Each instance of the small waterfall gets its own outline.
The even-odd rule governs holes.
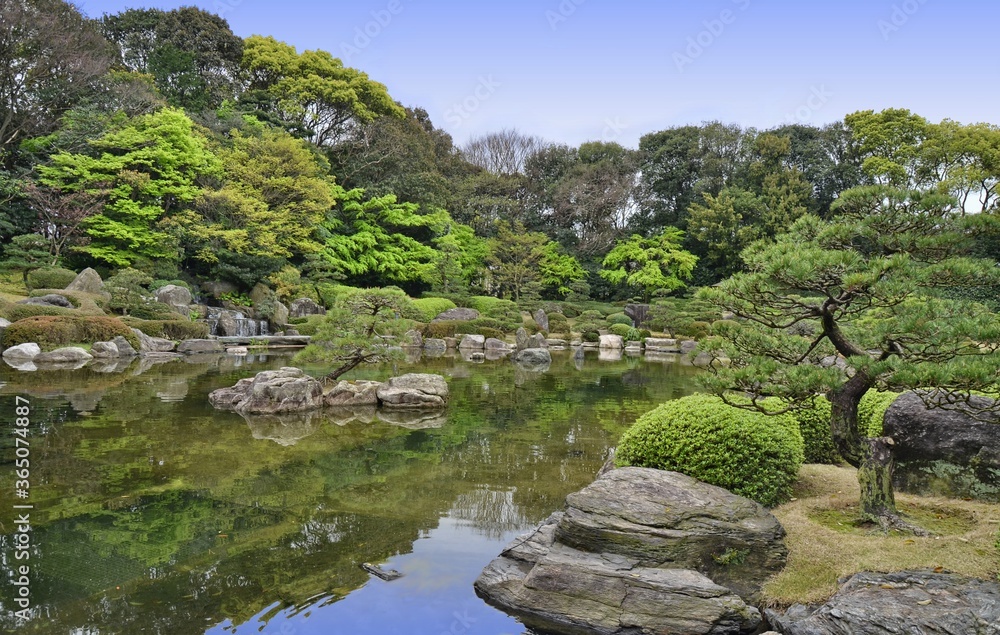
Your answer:
[[[248,337],[269,336],[268,321],[250,318],[246,317],[242,312],[227,310],[215,307],[210,307],[206,321],[209,326],[209,332],[211,336]]]

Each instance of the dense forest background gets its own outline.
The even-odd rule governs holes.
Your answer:
[[[763,131],[714,121],[651,132],[633,149],[603,140],[572,147],[507,129],[472,139],[460,148],[421,109],[398,104],[383,85],[324,51],[302,51],[268,36],[237,37],[222,18],[192,6],[175,10],[133,9],[92,21],[63,0],[0,0],[0,259],[8,269],[91,266],[106,275],[133,268],[156,280],[225,281],[246,292],[261,281],[278,291],[335,282],[357,286],[399,286],[410,294],[484,294],[515,299],[644,299],[678,292],[684,277],[694,286],[714,284],[741,269],[740,250],[759,239],[776,236],[806,213],[829,219],[841,192],[864,184],[945,193],[958,213],[997,213],[1000,176],[1000,127],[988,124],[934,123],[904,109],[858,112],[823,127],[793,124]],[[979,254],[996,258],[996,241],[983,236]]]

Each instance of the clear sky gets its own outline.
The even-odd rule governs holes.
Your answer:
[[[462,143],[471,136],[510,127],[551,140],[575,145],[593,139],[614,140],[634,148],[643,134],[669,127],[714,119],[766,129],[790,120],[823,125],[856,110],[904,107],[933,120],[1000,123],[1000,84],[997,80],[997,44],[992,33],[1000,17],[1000,4],[992,0],[713,0],[702,2],[671,0],[507,0],[503,2],[396,0],[311,1],[307,0],[82,0],[78,5],[92,18],[132,7],[174,8],[191,4],[224,16],[237,35],[268,34],[302,49],[326,49],[388,87],[390,94],[404,105],[425,107],[434,122]]]

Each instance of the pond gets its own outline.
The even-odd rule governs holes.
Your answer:
[[[134,364],[123,372],[0,370],[4,437],[0,470],[0,517],[5,578],[0,588],[0,632],[99,634],[408,634],[519,634],[525,631],[515,620],[485,605],[473,594],[472,581],[505,544],[561,507],[565,496],[591,482],[621,433],[637,416],[663,401],[692,393],[696,370],[671,360],[600,361],[594,353],[579,364],[567,353],[556,353],[549,373],[529,375],[505,360],[475,364],[449,357],[354,372],[354,378],[383,379],[402,372],[435,372],[447,377],[453,397],[443,418],[384,421],[361,412],[360,418],[302,417],[292,421],[246,420],[236,414],[212,410],[207,393],[260,371],[291,364],[288,356],[215,357],[203,363]],[[30,403],[30,498],[15,499],[15,402]],[[28,560],[17,561],[13,506],[31,504]],[[15,566],[30,563],[30,620],[17,620]],[[367,562],[402,572],[404,577],[387,583],[369,575],[360,565]]]

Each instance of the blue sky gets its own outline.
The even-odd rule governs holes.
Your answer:
[[[132,7],[172,8],[192,4],[224,16],[238,35],[269,34],[302,50],[322,48],[388,86],[390,94],[404,105],[425,107],[436,125],[450,132],[459,144],[474,135],[510,127],[551,140],[575,145],[593,139],[614,140],[634,148],[643,134],[673,126],[716,119],[765,129],[790,120],[823,125],[856,110],[906,107],[930,119],[1000,123],[1000,83],[996,78],[997,49],[991,33],[1000,15],[1000,5],[982,0],[844,0],[821,2],[778,0],[712,0],[705,2],[630,0],[515,0],[481,3],[425,0],[365,0],[320,2],[305,0],[189,0],[181,3],[156,0],[83,0],[79,6],[92,18]]]

